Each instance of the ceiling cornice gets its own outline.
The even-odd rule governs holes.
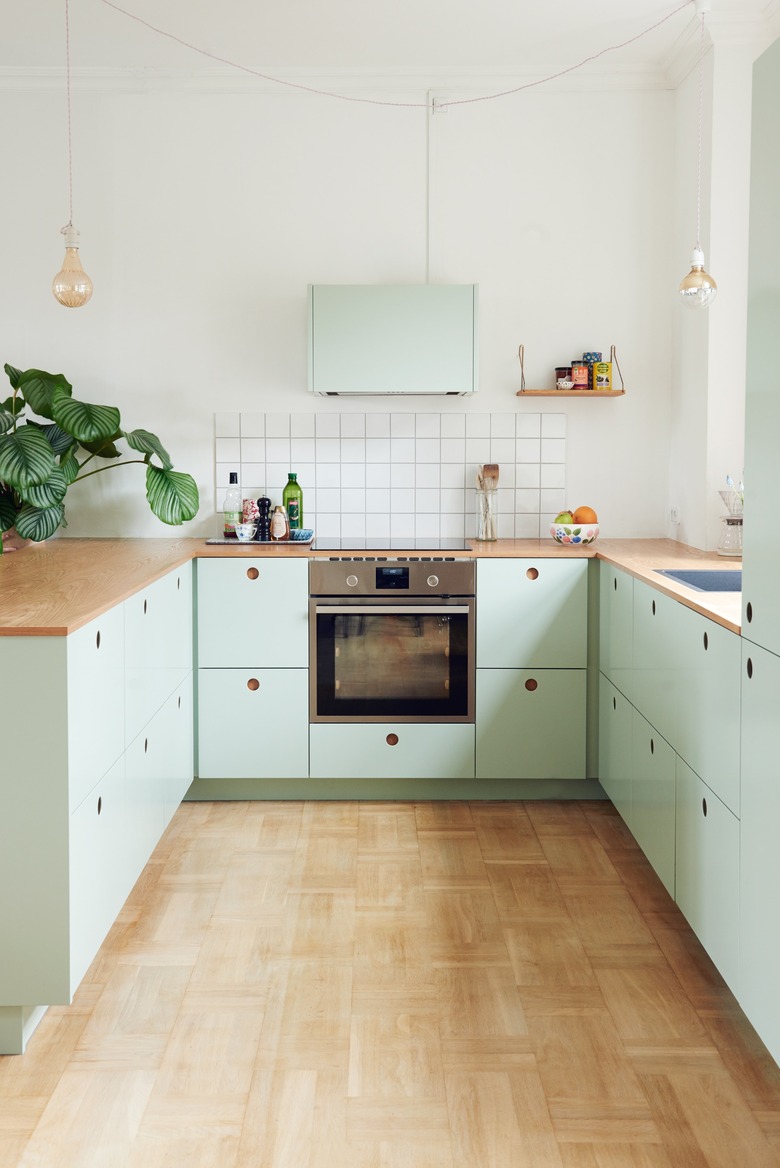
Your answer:
[[[729,46],[750,48],[756,57],[780,34],[780,0],[711,0],[711,11],[704,20],[709,43],[719,49]],[[700,19],[694,15],[688,23],[662,65],[670,87],[676,89],[698,62]]]

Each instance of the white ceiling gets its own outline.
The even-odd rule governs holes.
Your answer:
[[[527,74],[571,65],[610,45],[626,41],[673,12],[662,28],[603,58],[592,69],[665,69],[678,46],[689,39],[698,22],[694,0],[574,0],[372,0],[160,0],[116,0],[125,9],[188,42],[233,62],[264,69],[349,70],[459,70]],[[74,70],[94,68],[213,69],[214,62],[154,32],[98,0],[70,0],[71,63]],[[0,68],[60,68],[64,63],[64,0],[0,0],[4,8],[0,46]],[[762,21],[777,8],[778,0],[712,0],[712,20]]]

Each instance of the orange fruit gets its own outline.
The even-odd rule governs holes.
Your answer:
[[[591,508],[587,506],[580,506],[573,513],[574,522],[580,524],[594,524],[598,522],[598,517],[596,512]]]

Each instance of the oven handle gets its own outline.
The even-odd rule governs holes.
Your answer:
[[[369,614],[390,615],[468,615],[471,611],[468,605],[384,605],[380,606],[365,604],[340,606],[328,605],[316,605],[314,611],[316,615],[365,615]]]

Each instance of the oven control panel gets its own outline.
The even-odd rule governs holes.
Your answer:
[[[309,565],[310,591],[311,596],[385,596],[389,594],[455,596],[473,596],[475,592],[475,561],[443,557],[352,557],[348,558],[332,557],[325,560],[312,560]]]

